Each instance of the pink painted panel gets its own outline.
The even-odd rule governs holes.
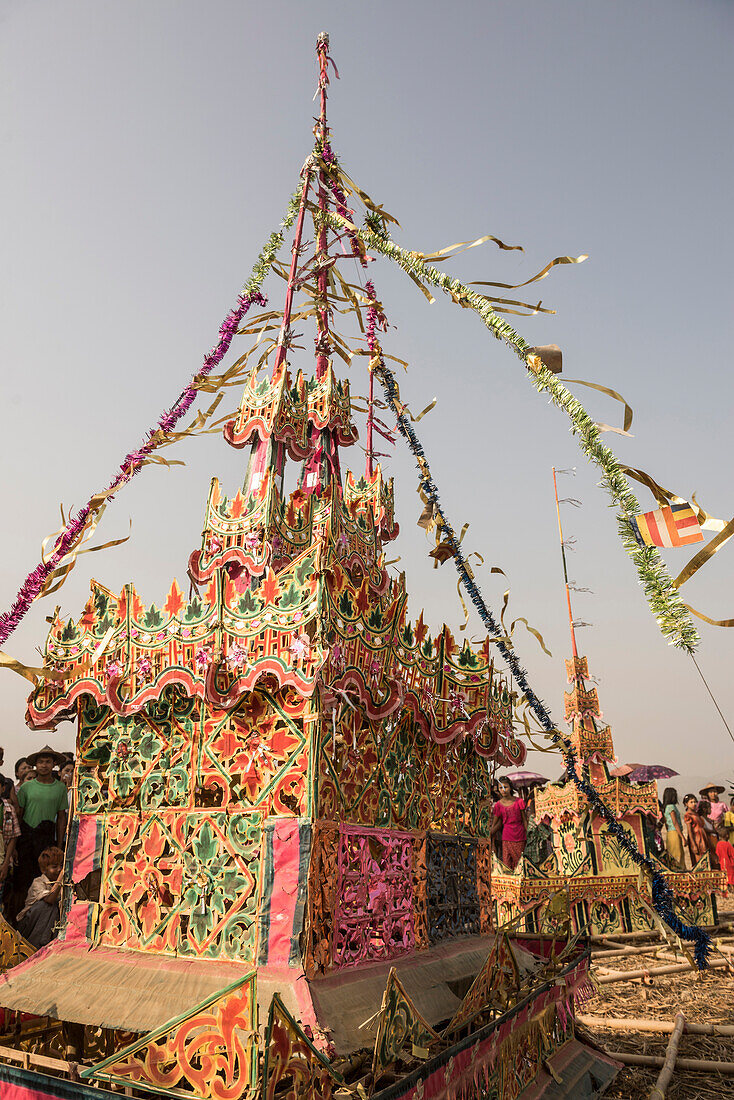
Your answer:
[[[88,931],[91,909],[91,902],[74,902],[71,906],[67,919],[64,931],[64,942],[79,941],[89,942]]]
[[[72,881],[81,882],[87,875],[101,866],[102,831],[99,827],[99,820],[96,816],[84,814],[79,817],[78,833],[72,869]]]
[[[270,917],[268,933],[268,949],[267,960],[269,965],[288,965],[291,948],[296,908],[298,899],[300,848],[299,821],[295,819],[276,821],[272,836],[273,885],[270,900]]]
[[[358,965],[368,962],[392,958],[412,950],[415,944],[413,914],[412,863],[412,837],[410,833],[346,826],[340,826],[339,877],[334,925],[334,962],[337,967]]]

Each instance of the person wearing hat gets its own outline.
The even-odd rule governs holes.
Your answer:
[[[716,825],[720,819],[721,815],[725,813],[727,808],[725,803],[719,801],[719,795],[725,792],[724,786],[712,783],[699,790],[702,799],[710,803],[710,809],[709,816],[712,822]]]
[[[26,888],[35,875],[39,856],[44,849],[56,845],[63,850],[65,840],[68,806],[68,794],[66,785],[53,775],[54,766],[62,767],[66,759],[48,745],[27,757],[29,765],[36,768],[36,776],[22,784],[17,795],[21,813],[21,835],[19,847],[19,864],[20,886]]]

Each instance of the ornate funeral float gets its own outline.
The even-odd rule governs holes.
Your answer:
[[[661,924],[653,906],[649,881],[640,875],[631,854],[585,794],[568,775],[563,782],[547,784],[535,794],[535,818],[551,821],[552,851],[546,860],[537,866],[524,854],[513,874],[497,862],[492,881],[496,920],[503,922],[527,910],[522,926],[537,931],[553,921],[553,911],[532,904],[555,896],[562,889],[567,893],[573,930],[587,929],[596,935],[649,930]],[[634,782],[614,773],[618,771],[611,726],[603,721],[597,688],[591,685],[587,657],[578,654],[562,530],[561,545],[573,657],[564,663],[571,690],[564,693],[564,714],[577,764],[577,773],[586,777],[628,835],[630,844],[657,866],[686,919],[705,925],[716,925],[717,918],[715,890],[725,890],[725,875],[712,868],[708,853],[689,871],[673,871],[658,858],[653,835],[659,815],[657,781]],[[556,490],[559,531],[561,523],[558,495]]]
[[[77,722],[77,762],[58,938],[35,954],[4,926],[0,1079],[15,1097],[183,1096],[230,1100],[247,1097],[532,1098],[592,1073],[600,1089],[616,1066],[574,1037],[574,1003],[588,981],[588,950],[582,938],[568,936],[568,907],[555,905],[553,932],[497,923],[493,903],[490,781],[494,765],[519,765],[526,751],[512,733],[514,695],[493,661],[502,655],[524,697],[554,737],[559,737],[485,603],[442,507],[427,462],[378,340],[386,316],[365,270],[374,251],[398,260],[421,285],[432,280],[521,352],[529,372],[550,388],[555,377],[496,313],[499,300],[476,294],[390,241],[387,214],[345,175],[334,155],[327,126],[328,37],[318,40],[320,105],[314,152],[307,160],[282,228],[271,239],[201,371],[140,449],[127,456],[112,484],[75,517],[0,623],[3,642],[32,600],[66,563],[101,507],[164,444],[198,392],[244,380],[240,409],[223,424],[225,441],[248,457],[243,485],[231,496],[212,480],[201,544],[189,557],[190,597],[174,582],[161,606],[146,606],[130,584],[118,596],[96,582],[79,619],[52,618],[41,682],[30,698],[26,720],[34,730],[53,730],[63,719]],[[375,461],[373,434],[391,435],[372,393],[375,378],[418,464],[425,526],[437,532],[436,560],[452,558],[489,634],[477,648],[408,618],[405,578],[387,573],[384,546],[397,535],[392,486]],[[370,363],[365,472],[342,474],[342,454],[357,441],[348,384],[336,377],[334,362],[362,353]],[[284,309],[245,318],[270,270],[286,280]],[[583,664],[574,663],[573,728],[585,729],[593,697],[582,690]],[[655,902],[706,963],[706,937],[679,922],[663,893]],[[315,327],[315,369],[306,376],[296,365],[300,330]],[[211,375],[236,333],[255,342],[222,376]],[[294,225],[292,260],[286,268],[276,258],[286,230]],[[360,330],[351,342],[334,327],[351,310]],[[556,793],[559,820],[579,806],[564,789]],[[306,219],[314,220],[313,245],[304,242]],[[348,202],[366,208],[361,228]]]

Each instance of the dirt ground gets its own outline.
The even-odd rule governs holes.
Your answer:
[[[682,1011],[689,1022],[734,1025],[734,977],[729,970],[718,970],[654,976],[648,986],[638,979],[600,985],[598,993],[577,1009],[580,1014],[611,1018],[637,1018],[673,1021],[677,1012]],[[704,1073],[676,1068],[666,1094],[669,1100],[717,1100],[734,1095],[734,1076],[712,1072]],[[664,1055],[670,1035],[616,1030],[606,1027],[592,1026],[584,1029],[596,1042],[611,1054],[623,1051],[636,1054]],[[734,1062],[734,1037],[692,1035],[684,1032],[678,1050],[678,1057]],[[648,1097],[661,1069],[625,1066],[605,1096],[616,1100],[635,1100]],[[611,958],[602,964],[600,953],[595,952],[595,969],[598,977],[603,964],[608,970],[621,971],[668,965],[671,959],[654,960],[651,956],[638,955]],[[719,902],[719,922],[734,924],[734,895]],[[734,950],[734,932],[718,935],[722,945]]]

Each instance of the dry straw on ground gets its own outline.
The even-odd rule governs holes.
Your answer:
[[[694,972],[656,976],[649,985],[639,980],[622,981],[604,985],[580,1010],[580,1014],[619,1018],[643,1018],[673,1022],[678,1011],[682,1011],[691,1023],[734,1025],[734,976],[726,970],[715,970],[701,974]],[[734,1076],[711,1072],[704,1073],[676,1068],[666,1094],[669,1100],[717,1100],[734,1095]],[[670,1035],[594,1027],[579,1029],[610,1053],[615,1051],[664,1056]],[[734,1062],[734,1036],[691,1035],[683,1032],[678,1053],[679,1057],[715,1061]],[[660,1069],[625,1066],[605,1096],[613,1100],[641,1100],[648,1097],[655,1084]],[[645,965],[643,955],[610,958],[608,968],[616,971],[638,970]],[[730,900],[720,902],[720,920],[730,921],[734,916],[734,903]],[[734,947],[734,936],[729,934],[720,942]],[[650,955],[649,968],[660,964]],[[595,951],[595,961],[601,958]]]

